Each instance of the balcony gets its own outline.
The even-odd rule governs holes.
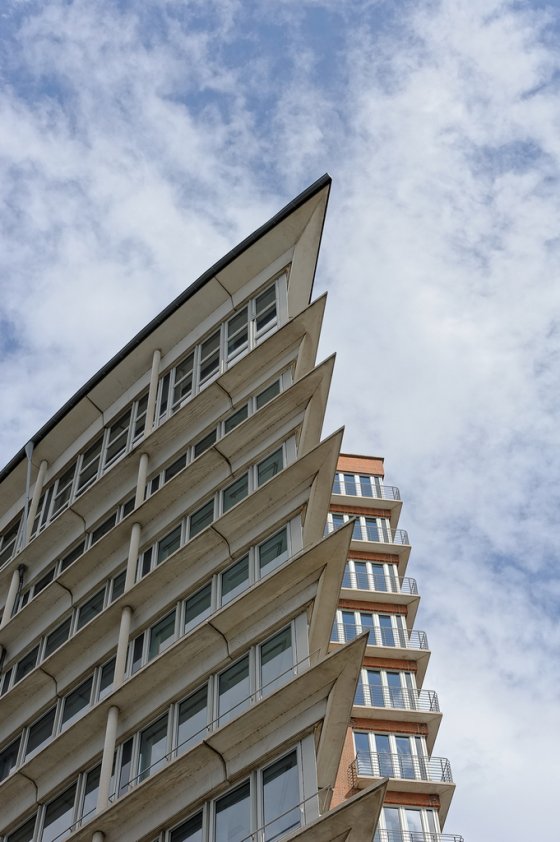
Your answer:
[[[375,573],[370,573],[354,572],[346,569],[343,577],[342,588],[382,593],[401,594],[411,596],[418,596],[417,582],[414,578],[406,577],[399,578],[393,576]]]
[[[400,628],[393,628],[389,629],[368,627],[359,624],[345,623],[334,623],[331,639],[334,642],[345,643],[356,638],[365,632],[369,632],[367,644],[368,647],[391,647],[405,649],[429,650],[428,641],[426,632],[417,630],[407,631]]]
[[[403,710],[436,713],[440,712],[438,697],[436,691],[405,688],[392,688],[378,684],[360,684],[357,689],[355,699],[355,704],[379,708],[387,708]]]
[[[360,683],[357,688],[354,701],[353,716],[362,720],[377,719],[382,715],[383,719],[395,722],[420,723],[427,728],[426,741],[428,752],[432,751],[442,718],[437,693],[430,690],[420,690],[413,688],[394,688],[379,684],[364,684]]]
[[[338,473],[335,477],[332,490],[333,498],[333,503],[346,506],[358,506],[363,509],[379,509],[386,510],[394,528],[397,524],[402,506],[401,496],[398,488],[394,486],[381,484],[378,478],[374,477]]]
[[[380,525],[377,518],[355,516],[352,538],[352,549],[359,551],[363,551],[367,553],[377,553],[397,555],[399,559],[399,573],[403,573],[410,555],[411,548],[407,531],[402,529],[391,529],[384,524]],[[326,531],[333,532],[336,528],[332,523],[327,523]],[[344,515],[346,520],[351,519],[354,515]]]
[[[445,834],[417,831],[388,830],[378,829],[374,836],[373,842],[464,842],[463,836],[454,834]]]
[[[450,764],[447,758],[415,756],[411,754],[395,754],[371,752],[359,752],[350,766],[349,772],[355,787],[359,778],[384,777],[392,778],[401,781],[420,781],[438,784],[453,784]]]

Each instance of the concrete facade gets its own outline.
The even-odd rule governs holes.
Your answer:
[[[342,431],[320,438],[334,360],[316,361],[325,297],[312,301],[312,288],[330,185],[326,175],[202,276],[155,319],[69,401],[0,474],[0,842],[52,842],[65,839],[117,842],[260,842],[277,839],[372,841],[384,805],[427,796],[443,821],[453,784],[407,779],[396,784],[390,769],[364,761],[356,734],[412,735],[431,750],[440,713],[398,704],[378,709],[380,697],[364,699],[365,671],[375,664],[416,675],[418,692],[429,652],[411,628],[418,599],[407,587],[364,587],[355,565],[381,562],[402,578],[411,548],[399,530],[400,498],[356,500],[355,489],[337,487]],[[383,460],[349,456],[339,469],[371,470],[375,495]],[[375,636],[360,612],[392,622],[397,640]],[[357,620],[351,632],[345,611]],[[371,518],[381,525],[373,536]]]

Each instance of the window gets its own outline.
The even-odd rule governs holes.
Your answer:
[[[214,500],[212,499],[190,516],[189,523],[189,537],[192,538],[212,523],[214,519]]]
[[[32,842],[34,835],[36,816],[33,816],[31,819],[27,820],[25,824],[21,826],[13,833],[6,837],[6,842]]]
[[[169,838],[170,842],[203,842],[203,835],[202,828],[203,826],[202,813],[198,813],[196,816],[192,817],[173,830]]]
[[[101,461],[101,457],[103,442],[103,434],[84,452],[81,458],[80,468],[78,477],[76,495],[82,493],[89,484],[97,478]]]
[[[416,736],[402,736],[395,734],[382,734],[370,732],[354,732],[354,740],[357,753],[357,762],[358,774],[406,779],[415,779],[432,780],[427,768],[428,757],[424,738]]]
[[[362,634],[365,630],[369,631],[368,644],[373,646],[408,647],[409,643],[404,617],[397,614],[382,614],[360,611],[338,610],[336,620],[333,639],[342,642],[347,642]]]
[[[91,543],[92,545],[102,538],[106,534],[115,526],[117,519],[117,511],[111,513],[97,528],[92,531],[91,536]]]
[[[32,725],[29,729],[26,751],[26,758],[48,739],[52,736],[55,722],[56,707],[54,707],[50,710]]]
[[[0,781],[4,780],[10,773],[16,764],[21,740],[20,735],[13,742],[0,752]]]
[[[36,666],[38,658],[39,646],[36,646],[19,661],[16,667],[14,684],[22,679]]]
[[[221,599],[222,605],[225,605],[248,587],[249,579],[249,555],[245,556],[221,574]]]
[[[175,610],[169,614],[157,623],[150,629],[149,640],[148,660],[150,660],[158,655],[168,647],[175,637],[175,622],[176,614]]]
[[[273,477],[283,468],[283,448],[279,448],[257,465],[257,484],[259,486]]]
[[[222,507],[224,513],[247,496],[249,492],[249,474],[244,474],[222,492]]]
[[[87,817],[95,811],[97,803],[101,766],[99,765],[87,773],[85,783],[82,803],[79,812],[79,818],[82,819]]]
[[[63,725],[73,719],[82,711],[90,705],[93,682],[93,676],[91,676],[76,689],[67,695],[64,700],[63,706],[62,723]]]
[[[140,782],[148,776],[152,774],[162,766],[167,752],[167,738],[168,718],[167,714],[142,731],[140,737],[139,762],[138,778]]]
[[[215,842],[242,842],[250,835],[251,821],[250,783],[248,781],[216,801],[215,812]]]
[[[46,658],[67,640],[70,634],[71,622],[72,617],[68,617],[67,619],[49,634],[46,637],[44,653],[44,658]]]
[[[210,379],[211,377],[219,372],[220,356],[220,330],[218,330],[200,345],[200,351],[199,382],[202,386],[202,384]]]
[[[227,418],[224,422],[224,434],[228,433],[241,423],[248,418],[249,411],[248,410],[248,405],[245,405]]]
[[[274,569],[286,560],[288,556],[287,532],[287,528],[285,527],[258,546],[258,550],[260,575],[264,575]]]
[[[105,454],[104,467],[105,467],[115,460],[126,451],[128,435],[131,419],[132,407],[124,413],[113,423],[109,429]]]
[[[174,374],[173,396],[172,405],[172,411],[176,411],[191,394],[193,386],[193,377],[194,355],[192,352],[186,357],[176,366]]]
[[[276,293],[275,286],[271,286],[264,292],[255,299],[255,313],[256,317],[255,322],[257,338],[276,324],[277,316]]]
[[[300,792],[297,752],[293,750],[290,754],[263,770],[262,776],[263,802],[263,814],[265,833],[265,840],[273,840],[301,823],[299,806]]]
[[[228,359],[232,359],[242,351],[248,348],[249,339],[248,318],[248,308],[245,307],[227,322],[227,353]]]
[[[216,429],[214,429],[195,444],[194,449],[194,458],[196,458],[212,446],[216,441],[217,437],[217,433]]]
[[[19,516],[17,521],[11,525],[0,539],[0,566],[3,566],[12,556],[14,554],[20,526],[20,520]]]
[[[281,381],[277,380],[274,382],[264,390],[256,396],[256,408],[259,409],[271,400],[280,393],[280,382]]]
[[[164,483],[167,482],[180,472],[186,465],[186,454],[184,454],[173,462],[164,472]]]
[[[223,725],[231,719],[236,717],[248,707],[250,700],[249,656],[248,655],[220,674],[218,681],[218,710],[219,724]]]
[[[292,647],[292,632],[291,627],[287,627],[264,643],[259,647],[260,655],[260,687],[270,693],[292,677],[294,659]]]
[[[69,504],[76,465],[75,462],[70,468],[65,471],[61,477],[57,480],[56,489],[54,496],[52,508],[52,517],[53,517]]]
[[[45,811],[44,827],[41,837],[41,842],[52,842],[66,837],[70,832],[70,826],[72,822],[76,789],[76,783],[60,796],[47,804]]]
[[[103,588],[79,608],[76,630],[80,629],[98,615],[103,610],[105,597],[105,588]]]
[[[205,685],[179,704],[178,709],[177,744],[178,751],[181,753],[185,751],[195,742],[197,737],[201,740],[207,728],[208,716],[208,686]]]
[[[100,673],[99,694],[100,699],[107,694],[112,686],[114,678],[115,658],[113,658],[103,666]]]
[[[173,529],[170,533],[158,542],[157,557],[157,564],[159,564],[179,548],[181,541],[181,524]]]

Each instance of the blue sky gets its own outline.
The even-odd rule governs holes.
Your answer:
[[[445,715],[434,753],[450,758],[458,787],[445,830],[479,842],[544,838],[557,824],[560,578],[558,574],[560,291],[560,8],[557,2],[316,0],[278,0],[273,4],[219,0],[147,0],[143,2],[5,0],[0,11],[0,378],[0,461],[5,463],[70,395],[181,289],[326,170],[334,179],[316,290],[330,292],[321,356],[338,352],[326,430],[346,424],[345,450],[386,455],[387,482],[398,485],[406,501],[402,519],[415,545],[409,568],[424,596],[416,626],[427,631],[434,653],[424,686],[438,690]]]

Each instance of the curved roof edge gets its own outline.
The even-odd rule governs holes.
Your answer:
[[[312,197],[326,187],[330,188],[332,180],[329,174],[325,173],[286,205],[276,214],[242,241],[214,264],[182,292],[140,331],[95,374],[31,437],[28,443],[38,444],[77,404],[84,397],[130,353],[174,312],[196,293],[217,274],[289,216]],[[26,456],[26,445],[18,451],[0,472],[0,483],[9,475]]]

